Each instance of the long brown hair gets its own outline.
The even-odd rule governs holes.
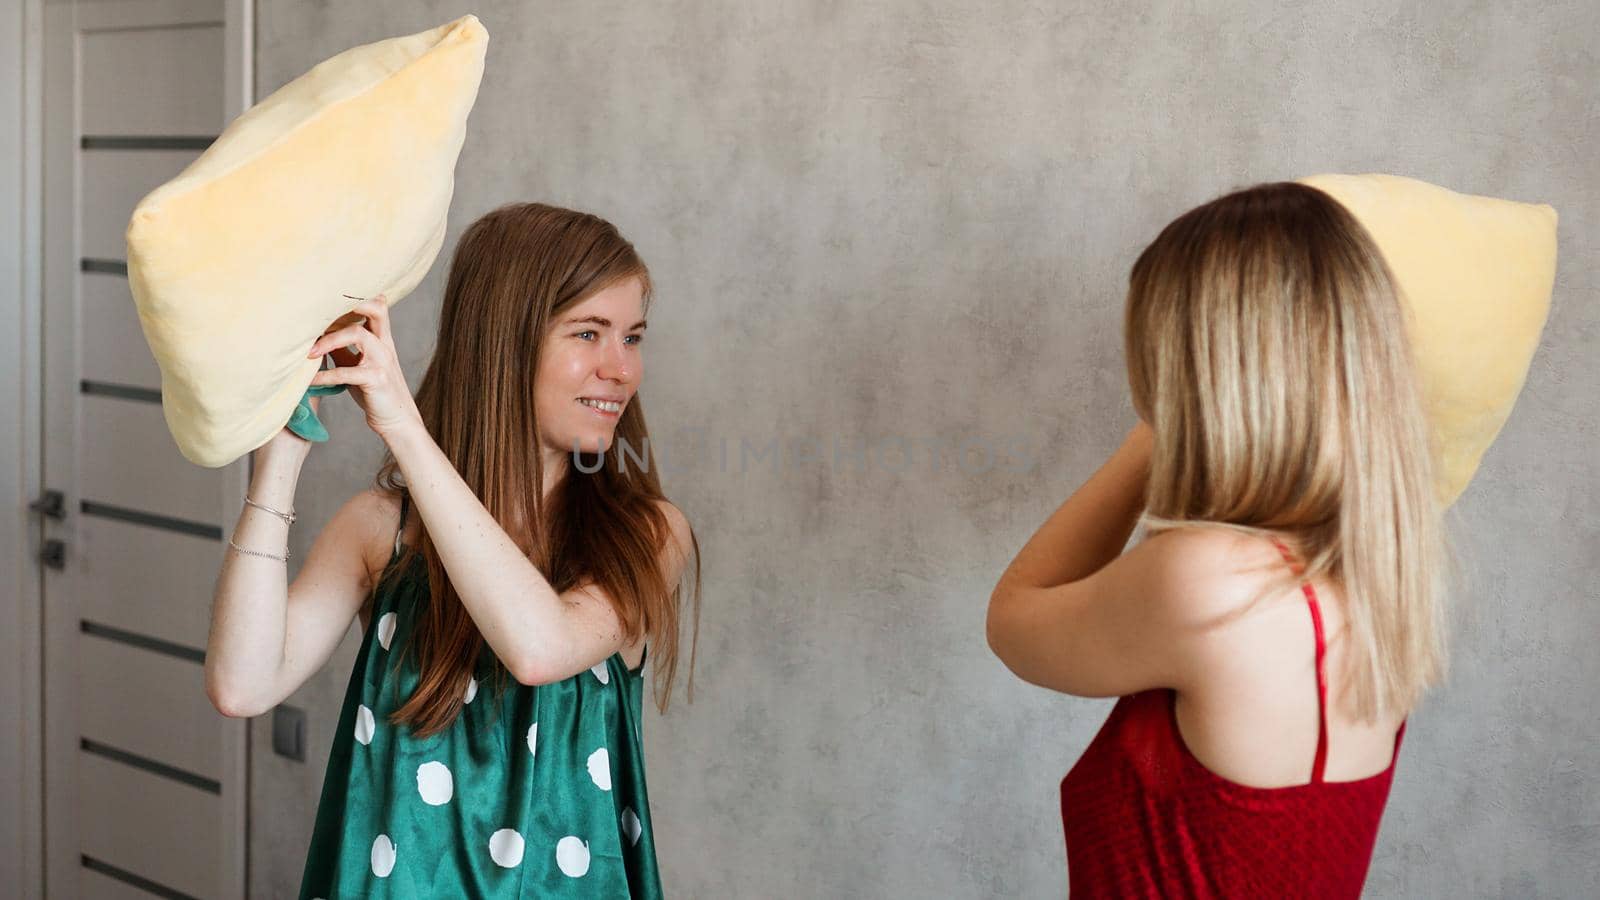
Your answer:
[[[1150,533],[1181,527],[1214,527],[1286,539],[1305,569],[1273,579],[1256,598],[1323,574],[1341,588],[1349,627],[1344,706],[1358,720],[1409,709],[1445,672],[1444,596],[1454,565],[1445,541],[1429,426],[1411,347],[1409,317],[1390,272],[1370,235],[1346,209],[1320,190],[1292,182],[1251,187],[1206,203],[1174,220],[1139,257],[1131,272],[1125,323],[1125,348],[1134,407],[1156,435],[1144,523]]]
[[[671,533],[657,502],[663,500],[640,399],[635,395],[616,425],[613,447],[626,447],[634,459],[643,447],[644,465],[608,465],[599,454],[579,454],[547,504],[543,496],[544,470],[532,383],[546,331],[566,308],[624,279],[640,279],[647,308],[652,295],[648,271],[630,243],[608,222],[593,215],[536,203],[517,203],[497,208],[468,226],[455,249],[443,298],[435,352],[417,391],[416,402],[426,428],[476,496],[559,593],[589,582],[609,595],[627,640],[648,639],[658,709],[666,710],[677,668],[681,585],[667,585],[657,563]],[[396,724],[409,723],[418,738],[434,734],[454,722],[484,641],[449,580],[426,528],[383,575],[407,568],[417,555],[425,559],[430,595],[406,645],[421,672],[415,692],[389,719]],[[387,452],[374,483],[392,495],[405,489],[397,461]],[[694,560],[694,631],[688,688],[691,701],[700,601],[698,543],[691,530]],[[496,692],[508,687],[505,666],[495,666]]]

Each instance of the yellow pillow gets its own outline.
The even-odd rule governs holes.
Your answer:
[[[1327,175],[1300,180],[1330,195],[1353,214],[1373,236],[1392,271],[1415,319],[1416,332],[1412,337],[1431,423],[1439,448],[1438,494],[1444,507],[1453,504],[1469,482],[1483,455],[1506,421],[1524,382],[1547,317],[1555,274],[1557,213],[1552,207],[1463,194],[1417,180],[1389,175]]]
[[[264,444],[285,425],[320,364],[305,354],[328,326],[358,303],[343,296],[369,297],[382,292],[392,305],[414,289],[432,265],[444,239],[455,164],[482,75],[488,33],[471,15],[434,29],[350,49],[314,67],[238,117],[192,165],[144,198],[135,209],[126,232],[129,281],[144,333],[161,370],[165,419],[183,455],[200,466],[219,467]]]

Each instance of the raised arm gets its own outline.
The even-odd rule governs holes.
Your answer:
[[[311,358],[346,347],[358,350],[358,363],[316,372],[311,385],[345,384],[366,414],[368,425],[385,441],[402,473],[407,489],[460,601],[493,652],[517,680],[530,685],[558,681],[588,669],[624,647],[625,636],[609,600],[600,590],[583,586],[559,594],[483,505],[427,430],[399,366],[386,302],[376,298],[359,303],[353,311],[366,319],[324,334],[307,351]],[[674,511],[667,513],[674,537],[661,548],[660,564],[669,584],[675,584],[687,553],[687,528]]]
[[[271,513],[246,503],[230,539],[250,554],[229,546],[216,584],[211,626],[204,666],[207,695],[215,707],[226,716],[249,717],[265,713],[299,687],[331,657],[372,588],[368,550],[376,539],[374,530],[381,518],[380,497],[366,491],[347,502],[319,533],[292,586],[287,585],[287,560],[276,558],[285,555],[289,524]],[[309,444],[287,432],[256,452],[254,473],[247,497],[264,506],[284,512],[292,509],[297,480]]]
[[[532,685],[557,682],[595,666],[623,648],[626,640],[609,598],[597,587],[581,587],[558,593],[481,503],[419,421],[385,435],[404,476],[417,510],[462,603],[495,654],[520,683]],[[668,586],[677,584],[689,552],[689,527],[681,512],[662,501],[671,536],[662,548],[659,563]]]
[[[990,598],[986,628],[990,648],[1016,675],[1032,683],[1081,696],[1115,696],[1173,680],[1172,635],[1184,629],[1171,615],[1172,573],[1183,570],[1166,551],[1169,545],[1188,546],[1185,538],[1152,539],[1122,555],[1143,507],[1153,437],[1143,422],[1131,431],[1120,449],[1038,529],[1001,576]]]

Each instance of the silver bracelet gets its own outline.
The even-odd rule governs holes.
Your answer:
[[[232,548],[242,553],[274,560],[285,562],[289,559],[290,554],[287,547],[283,556],[279,556],[262,552],[250,550],[239,546],[230,537],[228,543]]]
[[[253,501],[247,494],[244,499],[245,503],[252,506],[267,512],[281,519],[287,524],[292,524],[296,521],[297,517],[296,513],[292,510],[286,513],[276,510]]]

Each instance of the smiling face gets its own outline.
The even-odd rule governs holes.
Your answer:
[[[535,379],[535,413],[544,450],[550,455],[571,454],[575,444],[585,452],[596,453],[609,449],[623,412],[634,397],[643,376],[642,341],[645,328],[643,284],[636,276],[621,280],[556,313],[544,337]]]

